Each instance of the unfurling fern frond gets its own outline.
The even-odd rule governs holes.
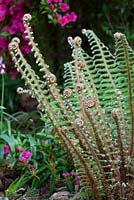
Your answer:
[[[67,38],[72,49],[72,60],[64,65],[64,87],[63,95],[58,89],[55,75],[50,72],[49,67],[45,62],[34,40],[30,25],[31,15],[25,14],[23,20],[26,31],[25,32],[30,45],[32,46],[32,50],[35,61],[41,72],[41,79],[34,71],[23,56],[19,48],[19,38],[14,38],[9,45],[9,50],[15,65],[22,75],[22,77],[29,89],[29,93],[39,101],[38,107],[42,112],[46,121],[50,121],[57,133],[60,141],[68,152],[71,157],[73,163],[77,174],[81,180],[81,187],[79,193],[72,199],[87,199],[92,195],[94,199],[99,200],[106,199],[110,200],[117,199],[126,199],[131,200],[134,195],[133,185],[134,183],[134,161],[133,157],[134,151],[134,68],[134,52],[129,46],[124,35],[120,33],[114,34],[116,51],[113,56],[108,48],[100,41],[93,31],[84,29],[82,33],[87,37],[92,55],[88,55],[81,46],[82,42],[81,37]]]

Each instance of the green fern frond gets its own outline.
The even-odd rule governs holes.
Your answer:
[[[87,199],[92,195],[94,199],[101,200],[104,198],[109,200],[125,198],[130,199],[128,193],[134,193],[132,185],[133,185],[134,161],[133,157],[134,153],[134,95],[134,52],[129,46],[127,41],[124,35],[120,33],[115,33],[115,43],[116,49],[114,57],[109,50],[91,30],[82,30],[83,34],[87,37],[92,55],[88,55],[81,46],[82,41],[80,37],[73,38],[69,37],[68,40],[72,50],[72,56],[73,60],[64,65],[64,77],[65,81],[63,94],[61,94],[57,86],[55,75],[50,72],[49,67],[45,62],[34,40],[30,25],[31,16],[27,13],[23,19],[26,36],[32,48],[33,55],[41,73],[41,78],[36,74],[30,65],[23,56],[19,48],[19,41],[17,38],[13,39],[9,45],[9,49],[16,67],[22,75],[28,88],[29,93],[39,101],[39,108],[42,112],[42,116],[46,118],[45,123],[51,123],[58,135],[59,139],[71,157],[75,167],[77,175],[81,180],[81,184],[80,193],[76,194],[73,199]]]
[[[124,109],[124,114],[127,121],[127,130],[131,132],[131,138],[129,138],[129,141],[131,141],[130,149],[131,153],[134,151],[134,111],[134,53],[130,46],[129,45],[124,34],[118,33],[117,33],[113,36],[115,36],[116,48],[116,60],[117,66],[120,72],[120,76],[118,77],[117,82],[123,95],[123,102],[122,102]],[[131,125],[131,130],[130,128]]]

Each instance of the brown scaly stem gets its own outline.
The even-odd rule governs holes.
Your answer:
[[[78,127],[78,126],[77,124],[77,128],[75,132],[76,137],[79,139],[80,146],[83,148],[84,151],[84,148],[87,153],[91,153],[91,154],[95,160],[95,161],[102,176],[102,182],[105,194],[107,194],[110,198],[111,194],[109,193],[108,182],[109,180],[107,178],[105,174],[105,167],[102,165],[104,164],[107,165],[108,165],[108,163],[106,164],[105,162],[103,163],[102,160],[103,158],[104,160],[104,157],[100,158],[102,156],[98,155],[98,151],[97,153],[92,145],[94,144],[91,142],[89,143],[88,139],[83,132],[83,128],[82,127]],[[106,154],[106,152],[103,152],[103,156],[104,155],[106,155]],[[106,156],[105,156],[105,160],[106,158]],[[85,133],[85,130],[84,131]],[[102,152],[101,153],[102,155]]]
[[[63,135],[66,140],[70,145],[75,154],[76,155],[77,155],[81,163],[85,170],[85,172],[87,176],[89,183],[89,189],[91,186],[92,193],[94,197],[95,200],[102,200],[102,199],[99,194],[98,192],[96,180],[95,179],[91,173],[87,164],[85,160],[81,154],[69,139],[66,134],[67,132],[67,131],[66,127],[62,127],[62,129],[61,130]],[[60,132],[59,134],[61,135]]]
[[[71,125],[72,123],[72,118],[69,114],[68,111],[65,106],[62,97],[61,99],[61,94],[60,94],[58,89],[57,89],[55,85],[53,86],[52,84],[52,86],[47,84],[49,91],[51,94],[51,95],[56,102],[57,106],[60,108],[61,112],[65,117],[65,119],[69,122],[67,123]]]
[[[121,132],[119,124],[118,115],[117,109],[113,109],[112,114],[112,116],[114,120],[116,126],[117,134],[117,140],[120,152],[119,156],[120,154],[120,183],[121,193],[121,197],[124,198],[123,185],[124,184],[126,184],[126,176],[125,161],[124,152],[121,136]]]
[[[26,37],[29,41],[29,45],[33,46],[32,47],[32,50],[34,53],[35,58],[37,58],[37,61],[36,61],[39,66],[42,67],[43,71],[47,74],[49,73],[49,69],[48,69],[49,67],[45,62],[41,53],[40,52],[40,51],[37,47],[37,45],[34,41],[33,32],[31,30],[31,26],[30,28],[29,24],[32,18],[30,14],[25,14],[23,18],[23,25],[24,23]]]
[[[57,120],[57,115],[56,117],[55,113],[49,104],[45,94],[40,85],[40,82],[38,77],[31,68],[31,67],[27,62],[23,56],[18,48],[18,43],[19,41],[16,37],[9,45],[10,50],[12,54],[14,62],[16,63],[16,67],[18,67],[19,71],[23,74],[26,68],[28,73],[29,71],[29,73],[31,77],[31,82],[30,82],[28,77],[27,76],[23,76],[23,77],[31,90],[33,90],[32,95],[36,98],[38,99],[41,110],[45,108],[47,105],[47,109],[45,111],[50,118],[52,119],[53,123],[54,124],[55,124]],[[17,61],[17,57],[15,56],[19,56],[20,60],[24,60],[23,61],[22,66],[20,66],[19,65]],[[34,93],[33,86],[32,77],[34,77],[34,83],[37,90],[36,89],[36,93]],[[24,69],[22,69],[22,67],[23,66]],[[40,95],[41,94],[43,95]]]
[[[47,73],[42,77],[48,79],[49,77],[49,81],[46,81],[46,83],[48,87],[49,91],[54,99],[56,100],[57,106],[59,106],[60,109],[61,107],[61,111],[68,121],[70,122],[72,121],[70,117],[67,113],[67,111],[65,107],[60,94],[59,91],[56,86],[57,86],[56,82],[56,78],[54,74],[50,73],[49,69],[48,69],[49,67],[45,62],[42,55],[37,47],[37,45],[34,41],[33,33],[32,33],[30,25],[29,27],[29,23],[31,20],[31,15],[29,14],[25,14],[23,18],[23,22],[26,30],[25,29],[26,36],[29,41],[29,43],[32,47],[32,51],[34,52],[34,55],[37,60],[36,59],[37,64],[41,67],[40,71]]]
[[[78,102],[79,100],[81,111],[80,109],[81,115],[86,126],[88,127],[87,120],[85,119],[88,119],[84,110],[83,104],[82,101],[82,91],[84,88],[84,86],[81,81],[81,74],[79,70],[78,53],[79,49],[81,45],[82,41],[80,37],[76,36],[74,39],[74,54],[75,64],[76,78],[75,91],[77,92],[78,98]]]
[[[130,150],[130,155],[133,156],[134,154],[134,110],[133,101],[132,92],[131,77],[130,68],[130,64],[128,56],[128,51],[124,42],[123,37],[121,34],[120,35],[122,42],[124,50],[126,65],[128,79],[128,83],[129,99],[130,108],[131,116],[131,129],[130,134],[131,132],[131,137],[130,141],[131,139]]]
[[[99,116],[100,119],[95,121],[95,124],[99,127],[97,128],[100,136],[101,137],[105,147],[110,147],[109,151],[111,151],[111,147],[113,147],[112,142],[112,141],[111,137],[109,137],[111,134],[109,129],[105,121],[104,117],[102,113],[102,109],[100,104],[99,102],[99,98],[96,87],[94,83],[94,81],[88,67],[86,65],[86,61],[85,63],[84,58],[82,52],[81,55],[79,52],[79,65],[81,72],[81,80],[86,90],[86,92],[90,98],[91,98],[90,103],[87,102],[90,102],[86,98],[84,103],[87,104],[93,104],[93,108],[95,105],[96,113],[97,111],[97,116]],[[90,78],[91,84],[93,88],[93,92],[91,92],[91,90],[86,81],[82,70],[84,69],[85,68],[88,73],[88,74]],[[96,118],[96,116],[94,116],[94,113],[91,113],[90,118],[93,115],[94,118]],[[102,124],[99,123],[99,121],[102,121]],[[88,112],[85,110],[87,114],[88,117]],[[81,51],[82,51],[82,49],[78,50]],[[90,107],[92,107],[91,105]],[[102,128],[103,126],[103,130]],[[85,107],[86,109],[86,106]]]

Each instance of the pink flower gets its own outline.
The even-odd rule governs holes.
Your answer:
[[[7,8],[5,4],[0,4],[0,21],[3,21],[7,13]]]
[[[80,185],[81,181],[80,178],[76,178],[76,184],[79,185]]]
[[[23,156],[22,155],[19,159],[20,162],[25,163],[27,162],[27,158]]]
[[[20,153],[23,152],[24,152],[24,148],[23,147],[20,147],[16,148],[16,151]]]
[[[21,22],[22,24],[22,19],[24,15],[24,11],[17,11],[19,12],[15,12],[17,13],[13,15],[12,18],[14,21],[15,19]]]
[[[52,15],[54,19],[59,20],[59,16],[55,13]]]
[[[23,42],[20,48],[24,56],[30,53],[31,51],[31,46],[27,44],[29,43],[27,41],[23,41]]]
[[[19,73],[17,69],[16,68],[12,68],[9,70],[9,74],[11,78],[11,80],[16,80]],[[22,149],[20,148],[15,149],[19,152],[19,149]],[[21,150],[21,152],[22,152],[22,151]]]
[[[75,12],[71,12],[70,14],[71,20],[71,22],[75,22],[76,21],[78,17]]]
[[[49,4],[52,3],[53,0],[47,0],[48,5]]]
[[[29,169],[36,169],[37,167],[37,165],[35,164],[30,164],[28,165]]]
[[[55,8],[56,7],[52,4],[49,5],[49,6],[51,10],[54,10]]]
[[[61,3],[63,1],[61,0],[53,0],[54,3]]]
[[[2,36],[1,38],[0,36],[0,49],[4,49],[7,50],[8,48],[8,42],[6,37]]]
[[[4,0],[4,2],[8,5],[10,5],[12,2],[12,0]]]
[[[0,0],[0,4],[3,3],[8,5],[12,3],[12,0]]]
[[[23,152],[21,156],[26,158],[27,159],[32,156],[32,153],[30,151],[27,151]]]
[[[70,12],[72,13],[68,13],[61,17],[60,16],[59,23],[61,26],[64,26],[71,22],[75,22],[77,19],[77,14],[76,16],[75,12]]]
[[[62,176],[65,177],[69,177],[71,175],[68,173],[62,173]]]
[[[56,3],[61,3],[63,1],[61,0],[47,0],[48,5],[49,4],[53,2]]]
[[[0,55],[4,54],[3,53],[3,50],[0,49]]]
[[[18,1],[16,5],[11,7],[10,7],[9,11],[10,15],[16,16],[17,13],[22,12],[24,13],[23,4],[23,2],[22,1]]]
[[[29,160],[28,159],[32,156],[32,153],[30,151],[26,151],[22,153],[19,159],[20,162],[25,163]]]
[[[63,16],[59,18],[59,23],[62,27],[69,23],[68,19],[67,19],[66,15]]]
[[[23,23],[15,19],[16,20],[12,20],[11,24],[7,26],[7,32],[9,32],[12,36],[12,34],[16,34],[22,32],[24,32],[24,27]]]
[[[73,169],[70,173],[70,176],[73,176],[74,175],[74,171]]]
[[[0,74],[5,74],[6,72],[6,67],[4,63],[3,64],[3,59],[4,58],[0,57]],[[4,145],[4,150],[4,154],[8,154],[6,153],[5,152],[8,152],[8,149],[10,152],[9,147],[8,145]]]
[[[8,145],[4,145],[4,153],[5,155],[9,153],[10,153],[10,147]]]
[[[68,23],[71,22],[75,22],[77,19],[77,14],[76,16],[75,12],[70,12],[72,13],[68,13],[64,16],[67,18]]]
[[[60,6],[60,10],[63,12],[67,12],[65,11],[69,10],[69,8],[70,8],[68,4],[64,3],[61,3]]]
[[[69,173],[62,173],[62,176],[65,177],[72,177],[74,175],[74,171],[73,170]]]

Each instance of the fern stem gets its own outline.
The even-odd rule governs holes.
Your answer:
[[[128,84],[129,100],[130,107],[131,119],[131,132],[130,130],[131,138],[130,151],[130,155],[133,155],[134,153],[134,110],[133,103],[132,90],[131,79],[130,64],[128,56],[128,51],[124,42],[123,37],[122,35],[121,37],[124,50],[126,65],[128,80]]]
[[[115,108],[112,112],[112,116],[114,120],[116,126],[117,134],[117,140],[120,152],[119,156],[120,154],[120,177],[121,181],[120,179],[121,196],[123,199],[124,195],[123,189],[122,186],[123,188],[123,183],[127,182],[126,181],[126,176],[125,161],[124,152],[121,136],[121,132],[120,128],[119,123],[117,112],[117,111]]]
[[[50,86],[49,89],[50,94],[51,92],[52,97],[56,102],[56,104],[59,108],[62,114],[68,122],[68,124],[72,124],[72,118],[69,114],[68,111],[65,106],[60,94],[58,90],[55,86]]]
[[[68,138],[66,132],[67,130],[65,129],[61,129],[63,135],[66,140],[75,154],[78,158],[84,168],[84,170],[87,176],[89,183],[89,188],[93,189],[92,190],[92,193],[95,199],[97,200],[101,200],[101,198],[98,192],[97,185],[96,181],[94,177],[91,173],[89,169],[88,164],[81,154],[73,144],[71,140],[70,141],[69,136]],[[60,131],[59,133],[62,138]]]
[[[99,49],[102,59],[103,62],[102,63],[104,66],[109,77],[109,79],[111,82],[111,83],[116,95],[118,106],[120,109],[122,118],[123,126],[123,128],[126,135],[127,133],[125,123],[125,119],[124,114],[122,108],[122,103],[118,97],[118,91],[114,80],[110,71],[108,63],[103,50],[104,44],[100,42],[100,41],[93,31],[88,31],[84,30],[83,32],[88,38],[90,44],[90,37],[93,38],[95,43]],[[111,53],[110,52],[109,56],[110,55],[112,59],[113,57]],[[114,62],[114,60],[112,61],[115,66]]]
[[[29,23],[31,20],[31,16],[30,14],[26,14],[25,16],[24,14],[23,21],[23,25],[24,23],[26,37],[29,41],[29,45],[33,46],[32,47],[32,51],[34,52],[34,56],[35,56],[37,62],[35,63],[39,66],[42,67],[43,70],[41,71],[44,71],[46,74],[49,73],[49,69],[48,68],[50,67],[46,64],[45,63],[45,62],[41,53],[40,52],[40,51],[37,46],[37,45],[34,41],[33,32],[31,30],[31,26],[30,28]]]
[[[57,122],[57,117],[53,109],[49,103],[43,89],[42,88],[40,84],[40,82],[38,76],[34,74],[36,73],[31,69],[31,67],[27,62],[18,48],[16,48],[15,51],[11,50],[11,55],[12,53],[13,60],[15,63],[15,65],[21,73],[23,78],[25,79],[26,85],[27,83],[31,91],[31,93],[38,101],[41,106],[41,111],[42,109],[44,110],[45,108],[45,111],[53,123],[55,125]],[[17,60],[19,58],[23,64],[24,71],[22,68],[19,64]],[[31,78],[28,77],[26,73],[30,74]],[[27,69],[27,71],[24,70]]]

